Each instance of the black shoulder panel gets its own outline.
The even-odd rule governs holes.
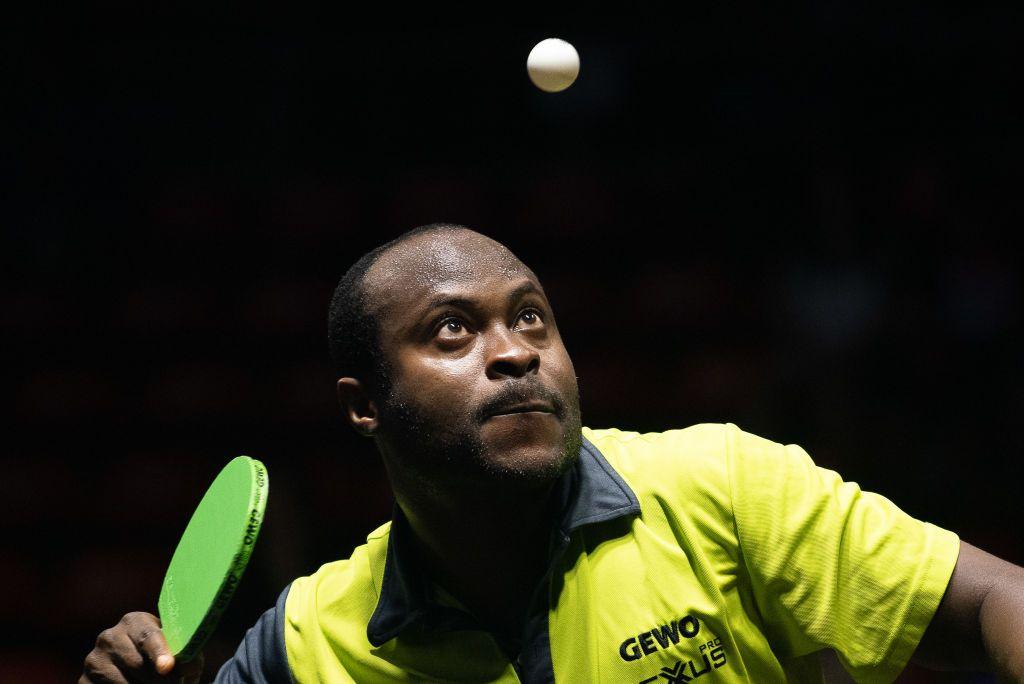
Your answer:
[[[214,684],[294,684],[287,659],[284,631],[285,617],[285,603],[290,585],[280,595],[274,607],[264,613],[253,627],[249,629],[233,657],[219,670]]]

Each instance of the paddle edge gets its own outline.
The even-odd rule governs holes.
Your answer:
[[[174,657],[180,662],[186,663],[194,659],[202,650],[206,642],[213,633],[220,619],[233,597],[250,558],[261,528],[269,492],[269,475],[264,465],[259,460],[246,456],[239,456],[249,462],[252,480],[256,484],[249,502],[250,513],[249,522],[242,548],[234,558],[231,570],[221,585],[211,610],[207,614],[192,637]]]

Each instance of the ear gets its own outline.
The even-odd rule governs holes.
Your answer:
[[[378,415],[377,408],[362,382],[355,378],[349,377],[342,377],[337,382],[337,393],[340,404],[349,422],[356,431],[365,436],[372,437],[378,426]]]

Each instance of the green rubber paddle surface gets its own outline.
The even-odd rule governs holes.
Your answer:
[[[165,576],[158,603],[158,608],[164,634],[171,652],[182,662],[187,662],[197,655],[215,628],[218,620],[234,594],[255,544],[262,523],[269,487],[268,473],[262,463],[246,456],[239,456],[228,463],[217,476],[199,504],[180,539]]]

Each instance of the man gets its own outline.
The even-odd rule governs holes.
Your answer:
[[[821,681],[817,651],[833,648],[846,668],[861,681],[890,681],[911,658],[928,665],[992,670],[1017,682],[1024,679],[1024,570],[959,541],[955,534],[908,517],[888,501],[817,467],[799,447],[775,444],[728,425],[706,425],[649,435],[581,428],[576,377],[542,287],[533,272],[502,245],[464,227],[437,224],[412,231],[362,257],[341,280],[330,306],[330,338],[340,401],[353,428],[376,441],[397,499],[393,521],[372,533],[349,559],[328,564],[311,576],[295,580],[251,631],[217,678],[223,682],[557,681],[588,682],[786,681]],[[154,616],[134,612],[99,637],[80,681],[160,681],[163,677],[198,679],[198,665],[176,670]]]

